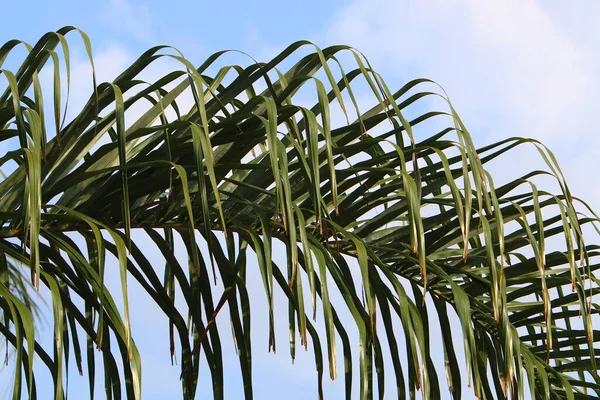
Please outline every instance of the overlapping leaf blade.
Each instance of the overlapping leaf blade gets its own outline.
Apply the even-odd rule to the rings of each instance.
[[[19,263],[51,290],[55,317],[55,358],[35,343],[31,300],[16,274],[2,274],[0,305],[5,321],[0,331],[18,349],[14,396],[20,396],[22,362],[31,398],[38,396],[32,383],[34,352],[53,373],[56,399],[63,397],[62,366],[68,366],[67,346],[73,345],[77,363],[82,362],[76,332],[85,332],[88,341],[87,362],[91,394],[96,366],[102,359],[108,398],[140,397],[141,363],[129,323],[127,279],[135,279],[164,313],[170,325],[171,355],[180,348],[182,390],[186,399],[195,397],[202,352],[212,375],[214,398],[223,398],[224,380],[220,333],[221,310],[227,303],[247,399],[253,396],[248,273],[261,276],[268,307],[268,346],[275,352],[276,288],[287,298],[292,358],[297,332],[304,347],[313,346],[320,397],[324,367],[321,341],[326,341],[330,378],[338,376],[336,339],[342,339],[347,397],[356,392],[362,400],[384,393],[384,375],[393,368],[398,398],[422,391],[424,398],[436,398],[443,391],[442,372],[434,370],[430,319],[438,319],[442,330],[448,389],[459,397],[466,379],[480,398],[523,396],[526,391],[540,398],[591,398],[600,396],[596,351],[600,333],[594,326],[600,308],[593,299],[600,290],[596,276],[598,249],[583,232],[599,223],[597,215],[585,216],[570,191],[553,153],[535,140],[512,138],[477,149],[466,127],[444,93],[437,95],[426,78],[410,82],[394,94],[358,51],[341,45],[320,49],[306,41],[293,44],[268,63],[219,66],[228,52],[215,53],[198,68],[163,45],[147,51],[111,83],[97,85],[94,74],[89,100],[68,123],[60,99],[68,98],[71,76],[67,34],[75,29],[70,26],[42,37],[15,72],[2,69],[8,83],[0,99],[1,164],[15,162],[0,183],[0,244],[2,272]],[[485,165],[520,145],[534,145],[546,167],[495,185]],[[103,280],[106,249],[118,258],[125,314],[121,315]],[[46,65],[53,69],[54,134],[44,126],[44,93],[37,74]],[[141,76],[160,57],[178,61],[182,68],[144,86]],[[141,247],[155,245],[168,263],[162,282]],[[373,97],[370,110],[362,114],[356,93],[362,79]],[[354,374],[349,332],[353,328],[359,335],[358,374]],[[301,106],[295,95],[306,85],[314,94],[312,107]],[[212,287],[204,259],[209,259],[224,288]],[[287,276],[274,261],[277,252],[287,253]],[[432,95],[444,98],[448,108],[430,111]],[[552,176],[559,191],[549,194],[540,176]],[[0,49],[0,64],[20,41],[10,41]],[[464,348],[455,348],[449,334],[455,325],[462,328],[451,333],[462,337]],[[92,47],[86,35],[79,31],[93,70]],[[146,241],[131,241],[133,230],[145,229]],[[344,52],[351,52],[350,71],[338,61]],[[175,253],[188,256],[189,268],[181,267]],[[186,246],[174,247],[173,233],[178,232]],[[59,56],[62,52],[67,78],[61,80]],[[131,110],[143,103],[149,106],[137,117]],[[456,353],[464,350],[466,365],[458,365]],[[74,342],[62,336],[66,320]],[[324,318],[323,333],[310,319]],[[295,66],[281,72],[284,62],[297,59]],[[298,58],[303,46],[316,51]],[[73,297],[83,300],[84,311],[76,307]],[[432,296],[434,308],[427,308],[426,297]],[[94,357],[93,342],[104,356]],[[384,341],[392,354],[383,358]],[[253,249],[252,260],[247,260],[246,248]],[[410,284],[414,300],[405,291]],[[356,122],[348,121],[355,110]]]

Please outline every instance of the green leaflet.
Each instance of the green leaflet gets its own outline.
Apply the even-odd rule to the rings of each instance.
[[[408,397],[438,398],[447,386],[456,398],[472,392],[481,397],[592,398],[600,395],[596,352],[600,336],[596,325],[600,249],[587,231],[599,233],[598,216],[571,193],[554,154],[537,140],[514,137],[479,148],[445,92],[428,79],[413,79],[394,93],[359,51],[343,45],[321,49],[306,41],[295,42],[265,64],[248,57],[247,65],[226,65],[225,52],[216,52],[197,67],[174,48],[159,45],[145,52],[111,83],[97,84],[91,43],[86,34],[70,26],[44,35],[33,47],[15,39],[0,47],[0,66],[20,43],[28,51],[16,71],[0,70],[6,81],[0,96],[0,166],[0,298],[5,319],[1,332],[16,348],[17,367],[12,397],[22,398],[24,369],[30,396],[37,397],[30,365],[35,352],[54,376],[54,396],[60,399],[65,389],[61,377],[72,353],[80,368],[79,329],[87,335],[87,381],[93,394],[98,361],[103,363],[107,398],[141,397],[141,361],[130,325],[129,280],[134,278],[163,312],[169,331],[169,352],[180,363],[182,392],[193,399],[206,359],[215,399],[225,395],[221,312],[227,304],[246,397],[253,397],[251,326],[250,304],[256,292],[247,287],[249,273],[259,273],[268,309],[266,350],[276,350],[276,291],[282,291],[286,298],[291,357],[296,357],[296,336],[306,349],[312,342],[319,398],[323,396],[323,350],[320,341],[326,340],[329,377],[338,376],[339,339],[343,348],[345,398]],[[50,288],[55,325],[54,360],[35,341],[35,301],[19,276],[29,268],[36,287],[40,282]],[[71,31],[81,39],[92,69],[93,88],[71,122],[66,120],[71,84]],[[525,171],[516,179],[496,186],[486,166],[493,160],[507,160],[515,146],[532,145],[548,171]],[[117,257],[124,308],[121,314],[105,284],[106,249]],[[446,383],[435,368],[431,330],[440,325],[443,337]],[[182,67],[146,83],[139,77],[157,61],[166,57]],[[156,246],[166,261],[165,276],[158,278],[145,246]],[[45,67],[52,68],[52,95],[40,84],[38,74]],[[219,275],[226,291],[214,293],[204,256],[210,257],[214,281]],[[53,104],[52,129],[45,126],[47,103]],[[383,390],[391,367],[396,391]],[[556,179],[559,193],[547,192],[546,178]],[[151,241],[140,241],[130,233],[143,228]],[[285,246],[285,272],[274,261]],[[431,109],[431,95],[442,98],[440,109]],[[179,232],[186,248],[176,247],[173,232]],[[370,97],[374,104],[363,113],[361,100]],[[179,253],[188,255],[189,266],[179,265]],[[353,380],[353,361],[359,361],[358,379]],[[464,351],[466,365],[459,365],[457,351]],[[336,127],[337,102],[344,120]],[[452,337],[463,341],[462,349],[454,348]],[[324,319],[320,330],[310,317]],[[246,258],[248,245],[257,256]],[[404,289],[411,283],[413,299]],[[94,345],[104,354],[95,358]],[[356,331],[358,344],[349,340]]]

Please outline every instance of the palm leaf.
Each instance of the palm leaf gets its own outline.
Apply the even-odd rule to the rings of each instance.
[[[260,274],[269,306],[269,349],[276,350],[274,291],[281,289],[287,299],[291,357],[295,355],[296,334],[305,349],[312,343],[321,398],[324,369],[334,380],[339,374],[337,338],[341,340],[346,397],[356,392],[361,399],[384,396],[384,370],[393,372],[399,398],[422,391],[423,398],[439,398],[444,386],[458,399],[466,380],[479,398],[517,398],[527,393],[536,398],[593,398],[600,395],[596,350],[600,334],[592,325],[600,308],[593,297],[599,290],[595,274],[598,246],[584,243],[583,232],[596,227],[598,218],[585,204],[572,196],[552,152],[535,140],[515,137],[479,149],[443,91],[424,78],[410,82],[393,94],[359,51],[343,45],[320,49],[308,42],[295,42],[270,62],[220,66],[229,53],[217,52],[197,68],[164,45],[148,50],[111,83],[94,84],[88,101],[70,122],[64,121],[59,52],[66,63],[66,87],[70,86],[69,36],[79,33],[94,68],[88,36],[70,26],[42,37],[15,72],[1,70],[8,83],[0,99],[1,166],[6,174],[0,183],[0,304],[4,318],[0,331],[17,351],[13,396],[36,398],[34,352],[52,372],[56,398],[64,398],[62,366],[68,365],[70,346],[81,369],[82,358],[78,335],[84,332],[88,341],[87,368],[92,396],[96,365],[93,344],[101,351],[107,397],[141,397],[141,363],[129,319],[127,281],[134,278],[164,313],[170,326],[171,356],[178,347],[184,399],[195,397],[202,354],[210,369],[214,398],[223,398],[224,380],[219,321],[227,304],[240,362],[245,396],[252,398],[252,374],[248,274]],[[43,348],[37,341],[34,307],[25,284],[9,284],[8,270],[15,278],[29,269],[34,287],[41,283],[50,289],[54,313],[54,349]],[[496,187],[485,165],[522,144],[536,148],[547,171],[526,171],[518,178]],[[55,132],[45,126],[43,91],[37,75],[45,65],[54,69],[53,97]],[[119,260],[124,313],[103,281],[107,251]],[[442,332],[446,372],[434,370],[431,319],[437,319]],[[143,82],[140,76],[163,56],[181,65],[154,82]],[[142,249],[152,244],[168,262],[162,280]],[[356,90],[362,86],[372,93],[373,107],[360,113]],[[295,97],[301,89],[314,92],[314,106],[305,108]],[[10,41],[0,49],[0,66],[19,41]],[[273,253],[285,249],[288,268],[275,264]],[[353,353],[348,331],[359,331],[359,352]],[[132,239],[131,231],[144,229],[148,236],[144,242]],[[174,255],[183,250],[189,255],[187,269]],[[453,334],[463,339],[464,348],[454,348]],[[430,111],[435,99],[444,101],[441,110]],[[311,321],[316,317],[324,320],[324,332]],[[348,54],[353,61],[343,66],[337,59]],[[456,352],[464,352],[466,366],[459,365]],[[142,104],[147,106],[141,116],[131,110]],[[175,234],[181,237],[185,248],[174,246]],[[340,311],[349,312],[351,321],[341,321]],[[332,292],[341,295],[341,302],[331,302]],[[390,357],[383,357],[383,346],[389,347]],[[314,52],[299,57],[306,46]],[[223,287],[210,282],[218,277]]]

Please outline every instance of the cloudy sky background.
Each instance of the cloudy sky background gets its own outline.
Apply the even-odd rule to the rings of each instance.
[[[295,40],[308,39],[323,47],[333,44],[348,44],[361,50],[394,90],[413,78],[426,77],[437,81],[445,88],[478,147],[511,136],[533,137],[542,140],[557,156],[573,192],[600,211],[600,190],[595,183],[596,170],[600,164],[600,140],[595,118],[598,112],[600,87],[600,28],[595,17],[600,11],[600,3],[592,0],[572,2],[523,0],[497,1],[456,0],[452,1],[419,0],[293,1],[228,1],[220,2],[115,0],[93,2],[63,1],[3,4],[6,17],[0,27],[0,44],[16,37],[33,44],[43,33],[73,24],[85,31],[92,40],[99,81],[111,80],[147,48],[159,44],[174,45],[197,65],[215,51],[231,48],[245,51],[264,62]],[[142,299],[132,305],[145,312],[134,312],[134,334],[144,358],[144,393],[146,399],[177,398],[179,367],[164,367],[169,361],[166,325]],[[285,350],[272,357],[266,354],[266,336],[257,334],[254,349],[256,399],[285,396],[289,399],[304,398],[305,393],[316,393],[312,354],[302,355],[293,367]],[[494,164],[494,172],[500,181],[513,177],[520,168],[544,168],[533,147],[525,147],[504,158],[501,166]],[[81,103],[89,93],[89,69],[81,46],[73,52],[73,104]],[[241,391],[233,348],[227,341],[228,329],[226,320],[222,326],[228,380],[227,398],[239,398]],[[87,379],[71,374],[71,395],[86,396]],[[340,378],[335,384],[326,386],[326,394],[333,399],[344,387]],[[0,397],[6,393],[1,389],[11,381],[5,369],[0,374]],[[261,330],[261,305],[259,301],[253,326]],[[282,348],[287,330],[284,316],[279,334]],[[103,381],[97,378],[97,393],[101,395]],[[207,369],[202,382],[209,383]]]

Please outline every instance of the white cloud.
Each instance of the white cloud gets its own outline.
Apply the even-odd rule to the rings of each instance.
[[[144,43],[156,44],[157,34],[163,26],[162,19],[156,17],[146,5],[126,0],[111,0],[107,17],[108,21],[112,22],[115,28],[125,30],[128,35]],[[116,14],[120,18],[115,18]]]
[[[131,44],[131,40],[142,46],[142,50],[159,45],[172,45],[183,51],[187,56],[191,54],[204,57],[206,56],[204,45],[198,41],[196,37],[189,36],[183,32],[178,21],[173,21],[175,14],[170,13],[166,15],[158,12],[156,8],[141,0],[111,0],[104,4],[104,12],[101,16],[103,22],[114,31],[111,37],[119,36]],[[185,7],[185,5],[177,3],[173,6]]]
[[[510,131],[497,132],[502,136],[517,135],[556,139],[565,134],[566,117],[587,108],[592,72],[589,58],[556,28],[555,23],[536,1],[481,2],[472,0],[445,2],[433,0],[396,2],[387,0],[357,0],[340,13],[328,35],[328,41],[349,43],[363,51],[386,76],[400,76],[404,78],[429,77],[439,82],[448,92],[459,111],[475,124],[480,124],[481,117],[508,120],[499,122],[499,127]],[[570,135],[585,134],[582,130],[571,131]]]
[[[537,0],[519,0],[496,2],[465,0],[446,2],[439,0],[355,0],[338,14],[326,35],[327,42],[351,44],[363,52],[393,87],[412,78],[425,77],[433,79],[444,86],[478,146],[512,136],[534,137],[541,140],[555,151],[575,194],[591,200],[597,209],[600,204],[600,191],[587,184],[598,158],[592,151],[600,142],[594,134],[594,121],[598,102],[595,94],[600,88],[600,82],[594,73],[600,66],[596,50],[600,36],[596,22],[590,15],[587,2],[567,7],[556,6],[548,11]],[[501,182],[507,175],[503,171],[508,168],[515,172],[524,168],[523,162],[530,166],[539,156],[532,147],[528,150],[505,157],[498,177]]]
[[[99,84],[103,82],[112,82],[133,60],[133,55],[120,45],[113,44],[94,53],[94,64],[97,82]],[[82,102],[86,100],[91,95],[93,90],[92,69],[87,57],[83,58],[78,57],[73,64],[72,70],[71,94],[73,98],[74,111],[79,111],[78,106],[83,106]]]

